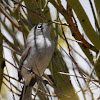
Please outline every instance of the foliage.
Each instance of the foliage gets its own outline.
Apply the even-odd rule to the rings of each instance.
[[[79,100],[80,96],[79,97],[80,92],[82,96],[83,96],[84,100],[88,100],[87,95],[89,94],[92,100],[96,99],[95,98],[95,97],[92,90],[91,85],[99,89],[100,87],[99,83],[100,81],[100,59],[99,55],[100,45],[100,6],[97,4],[100,4],[100,0],[88,0],[89,3],[91,8],[95,23],[95,30],[93,27],[90,22],[84,9],[79,1],[80,0],[66,0],[63,2],[67,2],[67,6],[65,8],[62,2],[63,0],[1,0],[0,3],[0,24],[1,22],[0,31],[0,91],[1,89],[0,96],[3,99],[13,98],[11,99],[17,100],[20,96],[22,89],[23,81],[19,82],[18,79],[18,68],[20,58],[23,51],[27,36],[30,30],[34,25],[39,23],[46,22],[46,23],[50,22],[53,24],[51,30],[51,35],[52,39],[55,43],[55,50],[52,58],[50,63],[48,67],[49,72],[50,70],[50,75],[48,75],[48,71],[43,74],[42,79],[41,76],[33,88],[33,92],[34,91],[32,94],[34,100],[38,98],[41,100],[75,100]],[[56,14],[54,11],[50,12],[51,8],[47,6],[49,5],[49,4],[56,8]],[[80,25],[83,30],[84,36],[82,33],[79,29],[78,23],[80,23]],[[52,20],[52,13],[55,14],[56,18],[55,20]],[[7,55],[6,50],[8,50],[10,57]],[[8,97],[9,89],[11,97]],[[82,58],[81,62],[77,61]],[[82,68],[86,67],[87,71]],[[76,87],[78,87],[79,91],[77,91]],[[96,8],[96,13],[94,9],[94,8]]]

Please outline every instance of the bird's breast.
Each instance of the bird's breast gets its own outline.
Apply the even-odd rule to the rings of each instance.
[[[35,46],[37,50],[41,51],[41,50],[45,51],[49,49],[53,46],[51,39],[48,37],[48,38],[40,35],[40,36],[37,37],[34,41],[34,46]]]

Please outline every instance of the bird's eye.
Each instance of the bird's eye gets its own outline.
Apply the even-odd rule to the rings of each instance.
[[[37,29],[41,29],[42,27],[42,25],[38,25],[37,28]]]

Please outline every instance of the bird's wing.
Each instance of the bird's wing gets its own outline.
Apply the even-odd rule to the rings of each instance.
[[[21,74],[20,73],[21,69],[23,65],[24,60],[26,59],[30,52],[31,46],[27,46],[27,47],[23,52],[19,63],[19,67],[18,76],[20,81],[22,78]]]

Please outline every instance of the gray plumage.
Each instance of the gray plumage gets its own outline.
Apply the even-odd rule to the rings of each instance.
[[[29,91],[32,91],[32,87],[29,86],[31,79],[35,77],[35,75],[36,74],[36,76],[37,75],[41,76],[45,70],[48,65],[50,61],[54,50],[54,46],[52,41],[50,37],[50,25],[47,23],[41,23],[33,27],[29,33],[28,37],[27,38],[25,49],[22,54],[22,56],[19,64],[20,68],[20,73],[24,79],[25,81],[24,89],[23,90],[23,94],[20,100],[27,100],[31,100],[31,92]],[[30,71],[26,70],[28,69],[32,70],[35,74],[32,74],[28,72]],[[29,96],[30,94],[30,98],[28,99],[27,96]]]

